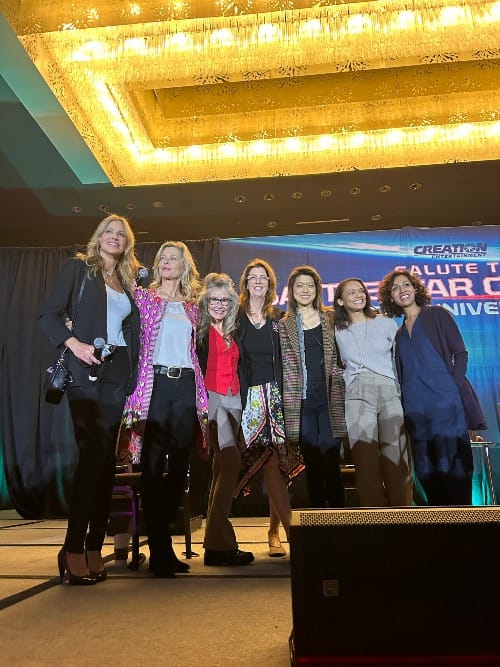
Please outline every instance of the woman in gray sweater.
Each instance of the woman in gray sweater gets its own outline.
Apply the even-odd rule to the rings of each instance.
[[[394,360],[394,341],[398,326],[392,319],[377,314],[371,305],[370,296],[364,283],[359,278],[348,278],[338,285],[334,298],[336,340],[345,369],[346,399],[345,415],[353,462],[355,467],[360,506],[399,506],[410,505],[412,501],[412,489],[409,448],[405,431],[403,413]]]

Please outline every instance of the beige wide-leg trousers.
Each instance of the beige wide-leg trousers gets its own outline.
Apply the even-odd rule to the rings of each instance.
[[[345,413],[351,451],[356,474],[360,507],[404,506],[412,504],[411,460],[408,437],[405,430],[403,414],[398,383],[392,379],[366,370],[358,375],[346,388]]]

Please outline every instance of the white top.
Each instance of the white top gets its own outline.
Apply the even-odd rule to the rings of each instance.
[[[127,294],[116,291],[111,288],[106,284],[107,304],[107,343],[119,346],[126,346],[126,342],[124,338],[122,327],[123,320],[131,313],[131,305]]]
[[[185,313],[184,302],[168,302],[160,328],[153,355],[153,365],[172,366],[186,368],[193,368],[190,350],[191,346],[192,326],[191,322]]]
[[[396,372],[394,358],[394,345],[395,337],[398,327],[394,320],[383,315],[379,315],[364,322],[350,324],[347,329],[336,329],[335,334],[342,361],[345,365],[344,378],[346,386],[350,384],[357,374],[368,370],[396,380]]]

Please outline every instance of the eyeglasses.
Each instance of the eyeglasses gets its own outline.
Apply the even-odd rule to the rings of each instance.
[[[259,282],[265,282],[269,281],[269,277],[266,275],[261,275],[257,276],[255,275],[251,275],[247,277],[247,281],[252,283]]]
[[[230,303],[230,299],[226,297],[224,298],[219,298],[212,297],[208,298],[208,303],[213,306],[218,305],[226,307],[228,307]]]

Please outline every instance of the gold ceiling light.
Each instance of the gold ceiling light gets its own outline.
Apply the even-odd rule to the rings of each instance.
[[[162,2],[97,2],[0,0],[0,6],[29,54],[115,186],[305,174],[500,158],[500,2],[436,0],[378,0],[346,3],[279,0],[171,0]]]

